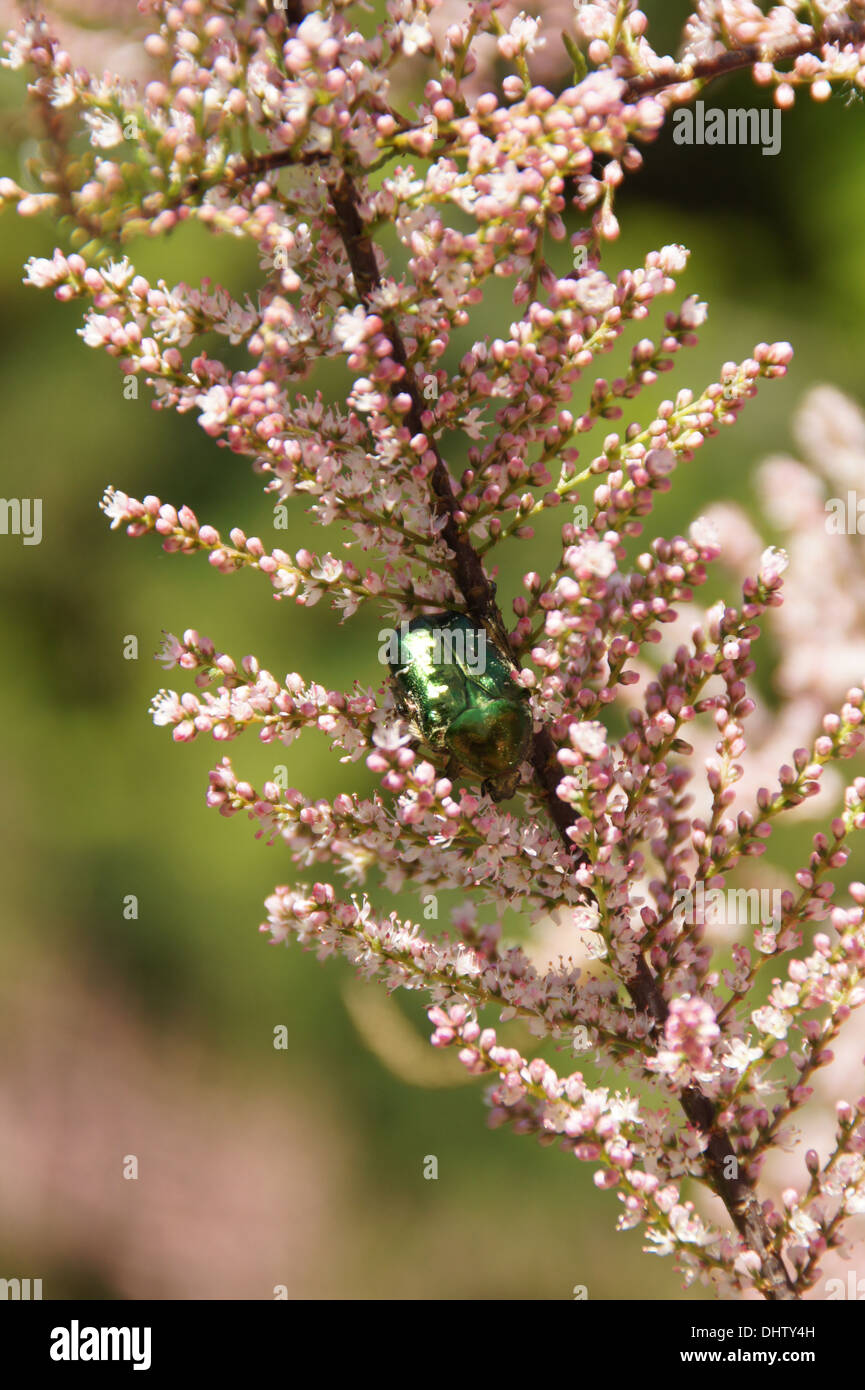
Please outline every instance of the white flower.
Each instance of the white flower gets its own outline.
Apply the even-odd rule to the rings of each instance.
[[[675,1206],[670,1214],[670,1224],[679,1242],[685,1242],[704,1246],[710,1243],[714,1237],[704,1224],[697,1214],[691,1211],[686,1206]]]
[[[438,291],[446,308],[457,308],[470,283],[471,277],[471,270],[467,263],[453,262],[441,264],[436,285]]]
[[[708,314],[708,307],[706,303],[699,301],[696,295],[691,295],[683,301],[679,315],[681,323],[688,328],[697,328],[705,322]]]
[[[99,270],[103,280],[112,288],[118,291],[122,291],[135,275],[134,268],[127,258],[123,257],[119,262],[109,261],[107,265]]]
[[[752,1012],[751,1019],[755,1026],[761,1033],[781,1039],[785,1038],[791,1021],[789,1015],[769,1005],[767,1005]]]
[[[562,1133],[568,1120],[573,1112],[571,1107],[565,1100],[558,1100],[545,1105],[542,1112],[542,1123],[545,1130],[557,1133]]]
[[[50,104],[56,108],[65,108],[74,104],[77,99],[77,92],[74,79],[70,73],[54,78],[51,88]]]
[[[481,966],[475,953],[465,947],[461,946],[457,948],[454,968],[458,977],[476,976],[481,974]]]
[[[861,1188],[846,1188],[844,1195],[844,1206],[846,1211],[852,1215],[856,1215],[865,1214],[865,1189]]]
[[[759,570],[759,574],[764,583],[771,583],[781,576],[788,566],[789,560],[786,550],[770,546],[761,555]]]
[[[616,1092],[608,1105],[608,1113],[618,1127],[628,1124],[639,1125],[644,1122],[640,1113],[640,1102],[636,1099]]]
[[[333,327],[333,335],[345,352],[353,352],[364,342],[367,336],[367,315],[365,310],[361,305],[350,312],[341,308],[335,319]]]
[[[734,1270],[749,1279],[756,1273],[760,1273],[761,1263],[759,1253],[749,1250],[738,1253],[733,1263]]]
[[[407,744],[411,740],[411,735],[406,729],[401,720],[395,720],[391,719],[384,723],[376,719],[377,726],[373,734],[373,744],[385,751],[395,751]],[[386,716],[386,712],[377,710],[376,715],[381,717],[382,721]]]
[[[646,1237],[651,1244],[644,1247],[645,1253],[667,1256],[675,1252],[676,1247],[675,1242],[671,1235],[665,1231],[657,1229],[651,1229],[646,1231]]]
[[[433,45],[433,38],[426,16],[419,15],[409,22],[402,22],[399,27],[400,43],[403,53],[407,56],[412,56],[417,52],[429,52]]]
[[[579,304],[587,313],[596,314],[603,313],[611,307],[615,299],[615,288],[602,271],[595,270],[584,276],[578,281],[575,296]]]
[[[180,698],[176,692],[162,689],[154,696],[150,706],[150,712],[154,723],[158,726],[167,726],[175,723],[183,717],[185,712],[181,704]]]
[[[689,255],[688,249],[681,244],[670,244],[661,248],[659,255],[661,266],[666,275],[681,271],[686,267]]]
[[[92,347],[100,347],[110,343],[117,323],[115,319],[102,315],[91,313],[87,315],[84,328],[78,331],[82,337],[85,344]]]
[[[166,632],[156,657],[165,670],[172,669],[183,654],[185,649],[177,637],[173,634]]]
[[[111,523],[111,529],[115,530],[130,518],[127,509],[129,499],[125,493],[117,491],[113,486],[108,486],[100,502],[99,506]]]
[[[361,413],[370,413],[381,408],[382,398],[381,392],[371,382],[364,378],[360,378],[356,381],[350,396],[350,403],[354,409]]]
[[[568,549],[566,558],[573,571],[578,575],[583,571],[599,578],[607,578],[615,572],[617,567],[615,554],[611,546],[602,541],[588,540]]]
[[[166,303],[156,309],[151,322],[152,331],[155,337],[169,344],[181,346],[188,344],[193,336],[195,326],[193,320],[182,303],[172,295],[168,295]]]
[[[343,572],[343,563],[329,552],[320,557],[317,563],[310,570],[311,578],[330,584],[336,582],[341,576]]]
[[[297,38],[313,53],[327,42],[334,39],[334,33],[330,22],[317,14],[309,14],[297,28]]]
[[[608,8],[601,4],[587,4],[583,3],[576,7],[575,23],[578,30],[583,36],[589,39],[603,37],[609,30],[611,18]]]
[[[233,301],[223,314],[220,321],[214,321],[215,330],[227,336],[232,344],[236,345],[249,335],[256,324],[256,315]]]
[[[800,986],[793,979],[774,987],[770,996],[770,1000],[773,1005],[781,1009],[786,1009],[794,1007],[799,1003]]]
[[[572,745],[579,749],[587,758],[596,759],[601,758],[606,750],[606,730],[600,722],[594,721],[586,721],[572,724],[569,730],[569,737]]]
[[[423,181],[412,177],[410,172],[401,168],[395,171],[389,182],[389,191],[398,204],[406,203],[419,193],[424,187]]]
[[[541,23],[540,19],[528,16],[525,12],[520,12],[512,21],[508,31],[518,49],[529,55],[545,45],[546,41],[544,37],[537,38]]]
[[[474,407],[464,415],[461,422],[462,428],[467,437],[474,440],[482,439],[484,427],[481,419],[483,412],[483,407]]]
[[[214,385],[206,392],[195,397],[195,403],[202,411],[199,421],[200,425],[205,429],[224,424],[228,416],[230,404],[230,398],[224,386]]]
[[[26,21],[19,32],[11,32],[6,42],[8,45],[7,56],[0,59],[0,65],[7,67],[11,70],[19,70],[29,62],[34,45],[41,36],[41,26],[37,20]]]
[[[514,163],[508,160],[503,169],[487,174],[488,196],[496,201],[502,209],[518,206],[522,193],[522,184],[520,168]]]
[[[56,259],[49,260],[44,258],[31,257],[25,266],[24,282],[40,288],[56,285],[64,278],[66,271],[59,266]]]
[[[762,1049],[750,1047],[743,1039],[731,1039],[727,1045],[727,1050],[722,1059],[722,1063],[725,1068],[733,1071],[740,1075],[746,1071],[751,1062],[759,1059],[762,1055]]]
[[[820,1228],[815,1220],[800,1208],[796,1208],[788,1218],[790,1234],[805,1243],[819,1232]]]

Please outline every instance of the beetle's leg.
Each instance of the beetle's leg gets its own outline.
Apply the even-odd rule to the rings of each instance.
[[[513,772],[496,777],[485,779],[481,785],[482,794],[487,795],[496,803],[509,800],[515,795],[519,780],[519,772],[516,768]]]

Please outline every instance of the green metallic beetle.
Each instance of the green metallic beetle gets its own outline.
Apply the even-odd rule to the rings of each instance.
[[[455,611],[422,616],[402,625],[390,648],[389,661],[397,707],[420,739],[437,752],[449,754],[454,765],[483,777],[483,790],[499,801],[512,796],[519,781],[519,767],[529,754],[533,723],[527,692],[511,679],[514,668],[486,631]]]

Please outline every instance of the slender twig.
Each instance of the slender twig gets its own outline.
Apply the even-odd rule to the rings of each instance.
[[[739,47],[709,58],[683,62],[660,74],[649,73],[628,79],[624,94],[625,101],[633,102],[644,96],[651,95],[666,88],[698,81],[707,82],[731,72],[750,67],[762,62],[784,62],[814,51],[818,44],[862,44],[865,40],[865,21],[846,21],[837,23],[827,23],[819,35],[813,31],[809,34],[771,47],[757,43]]]
[[[465,598],[468,610],[485,626],[490,627],[501,642],[509,649],[507,633],[495,600],[495,589],[485,572],[481,561],[457,520],[459,505],[448,469],[435,443],[428,435],[422,419],[424,406],[418,385],[409,369],[404,341],[394,319],[381,314],[391,344],[393,360],[405,371],[399,389],[410,398],[411,404],[404,417],[413,434],[427,434],[429,448],[436,458],[430,478],[437,513],[443,518],[442,536],[454,555],[454,569],[456,581]],[[373,292],[380,288],[380,279],[373,245],[366,233],[358,210],[356,189],[349,173],[343,169],[337,182],[328,186],[337,222],[354,278],[356,291],[367,309]]]

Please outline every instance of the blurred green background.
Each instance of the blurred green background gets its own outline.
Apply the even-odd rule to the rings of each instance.
[[[486,1130],[481,1081],[465,1084],[453,1058],[428,1055],[422,1000],[368,1001],[377,987],[356,985],[348,966],[266,946],[256,932],[267,892],[293,876],[286,854],[258,843],[245,820],[224,821],[203,805],[208,771],[224,750],[204,740],[178,747],[146,715],[153,691],[179,681],[151,661],[162,631],[195,627],[237,658],[250,651],[279,676],[292,669],[335,689],[378,682],[376,615],[369,609],[341,627],[332,610],[274,603],[263,578],[217,576],[202,559],[166,556],[152,538],[133,543],[110,531],[96,507],[105,484],[182,503],[225,532],[234,524],[274,545],[338,549],[341,538],[309,527],[300,499],[290,504],[290,533],[273,533],[271,508],[247,463],[214,446],[191,417],[152,411],[148,391],[127,402],[117,365],[76,338],[82,310],[20,284],[23,261],[54,249],[51,223],[5,215],[2,222],[3,495],[43,498],[43,544],[0,538],[2,652],[0,774],[5,810],[0,859],[5,911],[0,950],[0,1276],[43,1277],[45,1297],[271,1297],[279,1284],[293,1297],[570,1298],[574,1284],[588,1285],[590,1299],[681,1297],[672,1265],[641,1255],[639,1234],[615,1235],[616,1200],[596,1193],[589,1170],[553,1148]],[[681,289],[711,303],[699,347],[683,354],[653,399],[685,384],[698,389],[761,340],[790,339],[797,355],[785,381],[764,385],[739,422],[683,469],[658,510],[657,529],[672,535],[713,499],[750,499],[750,473],[764,454],[789,447],[789,416],[808,385],[826,379],[864,399],[862,329],[865,306],[863,103],[839,93],[821,110],[804,98],[784,117],[782,150],[675,147],[668,135],[645,151],[645,169],[627,183],[617,206],[623,230],[610,264],[639,265],[648,250],[678,240],[693,250]],[[135,267],[154,278],[216,281],[253,292],[258,274],[250,249],[186,226],[169,240],[130,248]],[[254,784],[286,762],[291,785],[318,797],[374,786],[363,765],[342,766],[323,738],[309,735],[287,749],[266,749],[247,737],[226,750]],[[3,172],[19,177],[24,80],[2,74]],[[524,569],[546,567],[550,532],[500,556],[502,593],[508,605]],[[656,47],[668,47],[690,7],[647,2]],[[765,96],[742,77],[711,87],[712,105],[759,105]],[[366,1045],[365,1032],[390,1040],[395,1070]],[[390,901],[376,901],[418,918],[418,898]],[[123,1180],[124,1156],[138,1157],[138,1181]],[[138,920],[123,919],[126,894],[139,896]],[[123,660],[124,637],[138,637],[139,660]],[[425,1156],[438,1157],[438,1181],[423,1180]],[[275,1026],[287,1026],[288,1050],[273,1049]],[[503,327],[511,318],[504,286],[497,307]],[[335,375],[320,381],[338,396],[345,386]],[[612,377],[618,357],[600,365]]]

